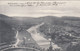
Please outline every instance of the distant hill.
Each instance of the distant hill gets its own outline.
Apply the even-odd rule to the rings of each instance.
[[[9,17],[3,14],[0,14],[0,19],[3,20],[8,18]]]
[[[68,16],[62,16],[62,19],[66,20],[75,21],[80,21],[80,17]]]
[[[5,14],[0,14],[0,17],[5,18],[9,16],[3,15]]]
[[[13,26],[13,27],[18,27],[18,26],[21,26],[22,28],[26,28],[27,29],[34,25],[40,24],[41,22],[44,22],[48,24],[48,23],[53,25],[62,25],[62,26],[65,26],[65,25],[70,25],[71,23],[69,22],[76,21],[77,22],[78,21],[79,22],[80,21],[80,18],[79,17],[63,16],[63,17],[56,17],[56,16],[43,16],[43,17],[39,17],[39,18],[32,18],[32,17],[10,17],[2,14],[0,14],[0,20],[4,20],[7,24],[10,24],[11,26]],[[72,24],[74,24],[73,22]],[[75,23],[76,24],[76,23]],[[76,25],[75,26],[76,26]]]

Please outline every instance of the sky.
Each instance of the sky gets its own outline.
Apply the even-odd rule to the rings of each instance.
[[[0,14],[4,14],[12,17],[18,16],[16,17],[33,17],[37,18],[35,17],[48,16],[59,16],[57,17],[66,16],[75,16],[80,17],[80,1],[56,1],[57,2],[62,3],[64,4],[60,4],[56,6],[55,5],[43,6],[24,6],[26,7],[17,6],[10,6],[12,2],[12,4],[13,5],[15,5],[13,3],[19,3],[17,4],[23,3],[23,4],[28,2],[26,1],[27,2],[23,1],[0,1]],[[42,2],[51,2],[51,3],[55,1],[44,1]],[[31,0],[31,2],[32,2],[32,1]],[[34,2],[34,1],[33,0],[33,2]],[[9,3],[10,3],[10,4],[9,5]]]

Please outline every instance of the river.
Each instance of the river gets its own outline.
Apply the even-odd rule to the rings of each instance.
[[[50,40],[47,39],[43,37],[45,36],[41,35],[44,33],[42,33],[37,29],[41,26],[45,24],[44,23],[40,23],[42,24],[39,24],[35,26],[33,26],[27,30],[31,35],[32,37],[41,48],[43,48],[48,49],[50,45]],[[57,44],[53,43],[52,42],[52,46],[55,48],[52,49],[60,48]]]
[[[24,37],[26,37],[25,42],[26,44],[28,44],[28,45],[35,45],[37,47],[48,49],[50,45],[50,40],[48,40],[48,39],[44,38],[44,36],[42,34],[44,33],[42,33],[38,29],[40,26],[44,25],[44,23],[43,23],[30,27],[28,30],[23,30],[23,31],[18,32],[18,35],[17,37],[20,41],[23,40]],[[8,50],[5,51],[26,51],[27,50],[27,51],[32,51],[31,49],[26,49],[26,48],[19,48],[19,49],[16,49],[16,48],[15,49],[12,49],[10,50],[9,48]],[[61,48],[56,44],[55,43],[52,43],[53,49],[56,49],[56,48]],[[20,43],[20,42],[19,42]],[[20,45],[21,45],[21,44]]]

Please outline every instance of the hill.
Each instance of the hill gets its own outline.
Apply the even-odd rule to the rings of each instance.
[[[50,31],[52,32],[50,34],[52,34],[53,35],[55,33],[55,34],[67,34],[68,33],[68,34],[71,34],[75,36],[80,36],[79,34],[80,34],[79,30],[80,31],[80,18],[79,17],[74,17],[72,16],[72,17],[71,16],[56,17],[56,16],[44,16],[44,17],[39,17],[39,18],[32,18],[32,17],[9,17],[10,16],[2,15],[2,14],[0,14],[1,17],[0,17],[1,19],[0,20],[3,20],[5,23],[9,24],[13,28],[16,30],[20,31],[24,29],[26,30],[26,29],[28,29],[32,26],[42,23],[42,22],[46,23],[44,25],[40,27],[40,31],[49,36],[49,32],[48,32],[49,28],[51,29]],[[68,32],[66,33],[66,32]],[[56,33],[55,32],[56,32]]]
[[[11,29],[13,28],[8,24],[1,20],[0,21],[0,43],[9,43],[16,40],[15,39],[14,36],[15,38],[15,31]]]

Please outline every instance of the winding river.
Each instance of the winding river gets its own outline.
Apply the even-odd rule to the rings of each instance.
[[[16,45],[18,45],[19,44],[21,40],[23,40],[24,36],[26,38],[25,40],[25,44],[26,43],[30,45],[30,43],[35,44],[37,48],[38,47],[39,47],[47,49],[50,47],[50,40],[49,40],[43,37],[45,36],[41,35],[44,34],[40,32],[38,28],[43,25],[45,24],[43,23],[36,25],[31,27],[27,30],[19,32],[19,34],[17,31],[18,36],[15,37],[18,38],[20,41],[16,42],[15,46]],[[23,48],[18,47],[20,48],[15,48],[14,50],[14,48],[10,50],[11,49],[5,50],[8,51],[27,51],[25,50],[29,51],[33,51],[32,50],[28,48],[29,49]],[[53,49],[61,49],[57,44],[53,43],[52,44]]]
[[[35,26],[33,26],[27,30],[31,35],[32,37],[41,48],[43,48],[48,49],[50,45],[50,41],[43,37],[45,36],[42,36],[42,33],[37,29],[41,26],[45,24],[43,23],[40,24]],[[57,44],[53,43],[52,42],[52,46],[55,48],[52,49],[60,48]]]

